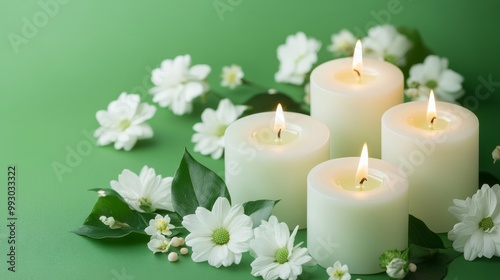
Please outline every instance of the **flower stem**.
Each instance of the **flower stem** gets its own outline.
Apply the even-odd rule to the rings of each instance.
[[[243,84],[259,89],[266,91],[269,89],[263,86],[253,82],[246,79],[242,79],[243,83]]]

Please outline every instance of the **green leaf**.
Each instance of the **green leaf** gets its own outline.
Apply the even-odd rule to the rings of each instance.
[[[408,259],[413,263],[418,264],[416,263],[421,263],[435,256],[439,251],[439,249],[431,249],[420,246],[414,244],[410,244],[409,247],[409,254]]]
[[[411,215],[409,217],[409,230],[408,235],[409,233],[408,240],[409,244],[420,245],[418,246],[429,248],[445,248],[442,240],[437,234],[433,232],[426,226],[424,222],[415,217]]]
[[[274,207],[280,200],[258,200],[256,201],[250,201],[243,204],[244,209],[244,213],[249,216],[250,216],[253,222],[253,226],[254,228],[260,225],[262,220],[268,220]]]
[[[249,99],[243,104],[251,107],[245,113],[245,115],[258,113],[260,112],[275,111],[278,103],[280,103],[285,111],[291,112],[306,113],[303,109],[301,103],[296,102],[291,98],[285,94],[281,93],[272,94],[264,93],[256,95]]]
[[[405,278],[407,280],[440,280],[444,278],[447,274],[448,269],[446,263],[444,263],[439,260],[434,258],[433,261],[428,261],[417,265],[417,270],[414,272],[409,272]]]
[[[154,218],[155,214],[151,213],[139,213],[129,208],[130,207],[117,196],[102,196],[104,197],[99,197],[90,214],[85,221],[83,226],[73,232],[77,234],[86,236],[97,239],[108,238],[116,238],[125,236],[133,232],[143,234],[145,234],[144,230],[148,225],[150,219]],[[101,216],[112,217],[118,222],[123,223],[129,226],[116,229],[112,229],[102,223],[99,219]]]
[[[225,197],[231,202],[229,193],[223,180],[215,173],[195,160],[185,148],[183,157],[173,179],[172,186],[172,200],[175,211],[182,217],[189,214],[193,214],[198,206],[203,207],[210,210],[218,197]]]

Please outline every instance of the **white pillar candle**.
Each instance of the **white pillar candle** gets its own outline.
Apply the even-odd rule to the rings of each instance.
[[[382,115],[388,109],[403,102],[404,81],[402,72],[395,66],[385,61],[366,59],[362,62],[362,70],[359,66],[357,71],[361,74],[360,79],[354,70],[356,62],[351,58],[341,58],[324,63],[315,68],[312,72],[310,80],[311,90],[311,116],[325,123],[330,128],[331,140],[330,153],[332,158],[352,156],[358,156],[359,148],[365,142],[369,143],[371,157],[377,158],[381,156],[380,150],[381,142],[380,136]]]
[[[238,120],[230,125],[225,132],[225,178],[233,203],[242,203],[248,201],[263,199],[281,200],[273,209],[273,214],[292,228],[298,225],[302,228],[306,226],[306,196],[307,174],[317,164],[329,159],[329,132],[327,127],[322,123],[306,115],[295,113],[285,112],[284,116],[286,124],[281,133],[281,141],[276,140],[277,136],[274,123],[275,117],[275,112],[266,112],[248,116]]]
[[[382,117],[382,159],[391,162],[399,168],[400,174],[407,174],[410,182],[410,213],[425,222],[430,229],[437,232],[446,232],[452,229],[453,225],[457,222],[447,210],[452,204],[453,199],[464,199],[474,194],[478,187],[478,171],[479,125],[478,119],[472,112],[458,105],[442,102],[436,102],[437,112],[437,118],[434,124],[434,128],[430,128],[430,123],[426,116],[428,102],[422,101],[401,104],[387,111]]]
[[[320,164],[311,170],[308,176],[307,237],[308,250],[312,257],[323,267],[331,266],[337,261],[349,265],[349,273],[360,274],[371,274],[383,271],[380,267],[378,258],[384,251],[396,249],[403,250],[408,246],[408,182],[406,177],[398,174],[396,167],[382,160],[370,158],[368,162],[369,168],[368,177],[363,190],[356,189],[355,174],[360,157],[349,157],[330,160]]]

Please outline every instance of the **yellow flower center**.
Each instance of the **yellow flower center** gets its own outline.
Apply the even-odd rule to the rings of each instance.
[[[126,119],[125,119],[121,121],[119,125],[120,129],[123,131],[127,129],[131,124],[130,120]]]
[[[165,219],[162,219],[156,222],[156,224],[157,230],[163,233],[164,232],[169,230],[168,224]]]
[[[152,208],[152,202],[149,197],[141,197],[143,198],[139,199],[139,204],[140,202],[139,208],[140,208],[146,212],[154,212],[156,210],[153,206]]]
[[[288,260],[288,253],[289,253],[287,248],[285,247],[283,248],[279,248],[281,249],[276,250],[275,255],[275,261],[280,264],[283,264],[287,262]]]
[[[218,137],[222,137],[224,134],[227,128],[227,125],[220,125],[215,132],[215,135]]]
[[[230,235],[228,231],[227,230],[223,228],[218,228],[220,229],[216,229],[213,233],[212,238],[215,244],[219,245],[223,245],[228,243],[230,239]]]
[[[335,278],[341,279],[345,274],[344,271],[340,270],[335,270],[332,276]]]
[[[487,218],[483,218],[479,224],[479,225],[483,230],[484,231],[488,231],[494,227],[495,226],[491,217],[485,217]]]

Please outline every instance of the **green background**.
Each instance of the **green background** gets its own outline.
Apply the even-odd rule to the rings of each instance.
[[[465,76],[464,87],[469,97],[467,105],[480,119],[480,169],[500,177],[500,165],[492,165],[491,152],[500,142],[498,128],[500,64],[499,50],[500,2],[492,0],[476,1],[287,1],[283,0],[157,1],[132,1],[28,0],[24,1],[2,0],[0,8],[0,167],[0,249],[0,279],[75,279],[146,279],[150,278],[207,279],[255,279],[250,274],[250,257],[246,254],[240,266],[216,269],[206,264],[195,264],[185,256],[177,263],[169,263],[164,255],[151,255],[144,239],[106,242],[93,240],[69,233],[84,221],[96,200],[95,193],[87,192],[89,188],[106,187],[125,168],[138,172],[144,164],[153,167],[164,176],[173,176],[185,146],[192,152],[192,125],[197,122],[204,105],[197,101],[193,115],[179,117],[161,108],[150,122],[155,132],[154,139],[140,142],[131,152],[117,151],[110,147],[95,147],[93,138],[87,138],[98,125],[94,114],[124,91],[139,93],[149,103],[150,73],[164,59],[190,53],[194,64],[207,63],[213,68],[208,80],[213,88],[224,93],[229,92],[219,87],[221,66],[237,63],[243,67],[246,77],[261,84],[301,96],[302,88],[275,83],[273,77],[278,68],[276,49],[291,34],[301,31],[323,42],[318,61],[326,61],[332,57],[325,47],[331,43],[330,36],[343,28],[365,32],[367,27],[381,22],[418,29],[425,43],[437,54],[450,60],[450,68]],[[17,273],[7,272],[6,196],[7,167],[10,163],[17,167]],[[451,264],[448,279],[477,279],[477,275],[494,275],[500,273],[500,258],[484,259],[468,262],[460,257]],[[223,175],[223,160],[216,161],[193,152],[196,159]],[[323,268],[307,268],[302,278],[328,279]],[[256,92],[244,90],[231,96],[236,101]],[[58,176],[53,167],[57,163],[67,166],[66,172]],[[397,13],[389,14],[387,6],[397,4]],[[229,7],[219,14],[213,3]],[[387,279],[382,275],[363,277],[363,279]],[[495,82],[486,87],[484,80]],[[300,232],[300,239],[304,239],[306,233]]]

